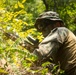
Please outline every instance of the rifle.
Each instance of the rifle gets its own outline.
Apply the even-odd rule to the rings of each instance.
[[[31,52],[33,52],[34,49],[38,47],[39,41],[38,39],[34,39],[33,37],[29,35],[30,36],[25,37],[28,39],[26,40],[21,41],[23,42],[19,42],[19,45],[22,46],[22,47],[27,49]],[[6,32],[1,28],[0,27],[0,31],[3,32],[3,33],[5,36],[13,41],[15,41],[19,38],[21,38],[19,36],[11,33]],[[34,70],[41,68],[40,64],[42,63],[37,63],[39,64],[35,63],[32,67],[31,65],[31,69],[33,70],[36,69]],[[49,71],[52,70],[53,66],[54,65],[48,65],[45,67],[49,69]],[[51,74],[50,72],[49,74]],[[39,62],[40,62],[40,61],[39,60]],[[35,66],[36,65],[38,66]]]
[[[18,43],[20,44],[18,45],[22,46],[22,47],[27,49],[31,52],[36,48],[38,47],[39,41],[38,39],[34,39],[33,37],[29,35],[29,36],[26,37],[27,40],[24,40]],[[7,38],[13,40],[11,41],[15,41],[19,38],[21,38],[19,36],[11,33],[5,32],[1,27],[0,30]]]

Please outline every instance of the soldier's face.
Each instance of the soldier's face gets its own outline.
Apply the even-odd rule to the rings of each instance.
[[[43,36],[46,37],[51,31],[51,26],[49,25],[43,29],[42,32]]]

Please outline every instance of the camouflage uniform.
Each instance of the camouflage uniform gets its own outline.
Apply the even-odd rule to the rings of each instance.
[[[76,75],[76,37],[75,36],[71,31],[64,27],[56,27],[58,28],[54,28],[49,34],[45,39],[44,37],[44,40],[39,44],[39,48],[34,50],[34,52],[33,53],[38,56],[39,60],[44,60],[45,59],[52,58],[53,59],[53,63],[58,64],[60,64],[60,68],[64,70],[65,70],[66,74],[69,75]]]

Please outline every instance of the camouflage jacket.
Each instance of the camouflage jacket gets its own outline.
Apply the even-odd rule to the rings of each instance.
[[[39,45],[38,47],[40,48],[36,49],[35,49],[33,53],[38,56],[39,60],[47,59],[48,58],[52,58],[53,59],[53,63],[58,64],[60,64],[60,68],[66,71],[68,71],[72,69],[74,67],[76,67],[76,37],[75,36],[71,31],[64,27],[60,27],[53,29],[47,37],[45,38],[44,39]]]

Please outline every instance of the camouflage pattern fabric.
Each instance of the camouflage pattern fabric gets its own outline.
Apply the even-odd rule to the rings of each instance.
[[[53,63],[58,64],[59,64],[61,69],[66,71],[67,73],[68,71],[68,75],[70,75],[72,74],[71,73],[70,74],[70,70],[73,70],[74,74],[73,73],[72,75],[74,75],[76,75],[76,71],[75,73],[76,69],[76,37],[75,36],[71,31],[64,27],[57,27],[59,28],[54,28],[46,38],[40,43],[38,47],[40,48],[36,49],[35,49],[33,53],[38,56],[38,59],[42,61],[43,60],[47,60],[45,59],[52,58],[53,59]]]

